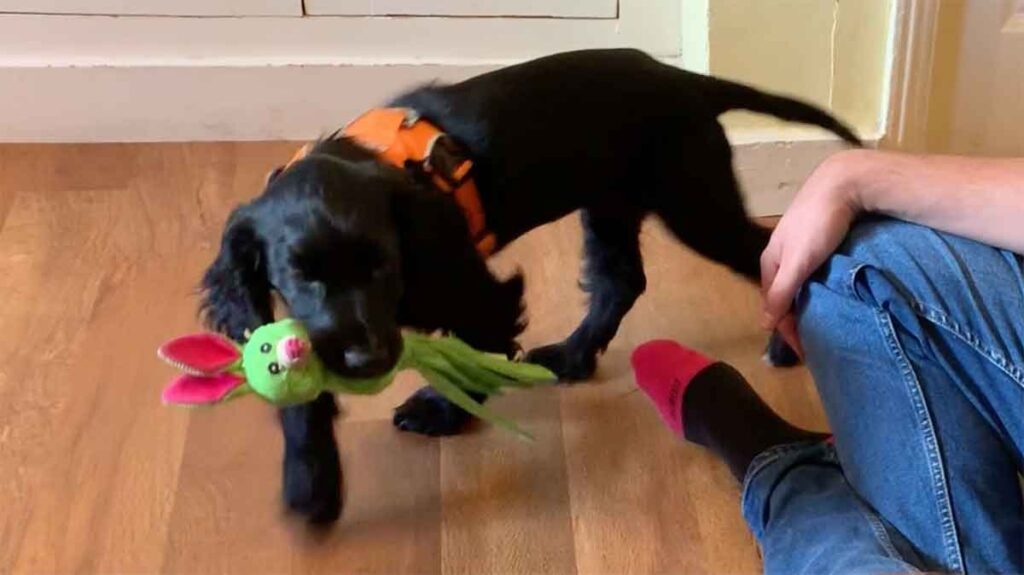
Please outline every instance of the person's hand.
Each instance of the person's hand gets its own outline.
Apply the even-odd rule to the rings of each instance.
[[[853,175],[865,157],[863,151],[849,151],[834,155],[817,168],[804,184],[778,223],[761,258],[761,290],[764,314],[762,324],[765,329],[777,329],[787,342],[799,355],[803,355],[791,310],[793,300],[800,286],[834,251],[841,243],[860,209],[854,194],[855,183]]]

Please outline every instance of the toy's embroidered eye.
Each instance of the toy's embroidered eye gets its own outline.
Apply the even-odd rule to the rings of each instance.
[[[263,353],[268,353],[271,351],[272,347],[270,343],[264,343],[260,346],[259,350]]]
[[[276,375],[277,374],[281,371],[280,365],[276,362],[271,362],[268,366],[268,371],[272,374]]]

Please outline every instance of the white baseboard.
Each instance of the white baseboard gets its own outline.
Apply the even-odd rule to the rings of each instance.
[[[305,140],[327,133],[368,107],[379,104],[404,89],[431,81],[455,81],[495,68],[491,66],[402,65],[353,66],[226,66],[12,67],[0,69],[0,142],[85,142]]]
[[[803,183],[815,168],[828,156],[849,146],[837,139],[828,137],[817,139],[785,140],[781,139],[751,143],[734,144],[734,165],[744,193],[748,212],[753,216],[764,216],[781,215]],[[874,147],[876,140],[865,141],[865,145]]]
[[[329,132],[367,108],[379,104],[405,88],[432,81],[455,81],[495,68],[491,65],[401,65],[361,66],[248,66],[0,67],[0,142],[108,142],[291,140],[307,140]],[[736,146],[736,166],[753,215],[779,214],[807,175],[822,159],[843,146],[832,137],[817,130],[786,127],[777,129],[730,130],[730,138]]]

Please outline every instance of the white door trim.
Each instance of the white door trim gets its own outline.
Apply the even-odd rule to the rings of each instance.
[[[940,5],[938,0],[897,0],[897,12],[894,24],[894,36],[890,93],[885,135],[881,142],[881,147],[910,151],[923,151],[926,146],[934,53]]]
[[[679,58],[681,49],[681,6],[678,0],[622,0],[615,19],[427,17],[361,17],[337,16],[208,18],[125,16],[87,16],[0,14],[0,67],[94,67],[199,66],[370,65],[432,64],[449,65],[503,65],[562,51],[590,48],[635,47],[661,58]]]

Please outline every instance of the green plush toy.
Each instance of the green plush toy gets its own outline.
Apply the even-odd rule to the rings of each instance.
[[[399,371],[412,368],[421,373],[430,385],[450,401],[475,416],[523,436],[530,437],[512,422],[488,410],[466,393],[473,392],[489,396],[499,394],[504,387],[530,387],[538,383],[556,381],[556,375],[542,366],[510,361],[501,356],[477,351],[455,337],[435,337],[414,333],[403,333],[403,353],[392,370],[379,377],[363,379],[343,378],[327,370],[313,353],[307,332],[297,320],[286,319],[260,327],[254,331],[243,347],[224,337],[210,333],[195,334],[174,339],[159,348],[158,356],[184,372],[163,390],[162,398],[165,403],[184,405],[205,405],[218,403],[253,393],[276,405],[283,406],[308,402],[324,391],[365,395],[378,393],[392,382]]]

